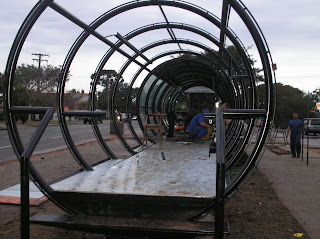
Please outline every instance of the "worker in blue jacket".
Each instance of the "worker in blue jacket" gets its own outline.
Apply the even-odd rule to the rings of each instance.
[[[205,138],[208,132],[208,128],[212,130],[213,130],[213,127],[205,122],[204,115],[205,113],[209,113],[210,112],[206,109],[200,113],[194,116],[191,121],[188,128],[189,135],[195,137],[199,139],[201,139]]]
[[[298,158],[300,157],[301,147],[300,138],[301,140],[301,134],[303,126],[303,121],[298,118],[298,114],[296,113],[293,114],[293,119],[289,121],[287,131],[287,136],[285,137],[289,137],[288,136],[291,131],[290,138],[290,146],[292,157],[296,157]]]

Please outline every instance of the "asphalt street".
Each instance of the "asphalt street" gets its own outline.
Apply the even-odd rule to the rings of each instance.
[[[60,129],[60,126],[55,125],[51,126],[49,125],[46,130],[34,152],[34,155],[50,152],[62,149],[67,147]],[[69,130],[74,142],[77,145],[89,142],[96,141],[95,134],[94,136],[93,130],[90,124],[76,123],[78,124],[69,124]],[[0,164],[17,159],[11,144],[7,130],[0,130]],[[31,137],[36,128],[37,127],[24,127],[21,129],[19,129],[20,136],[22,141],[25,146]],[[98,124],[101,133],[105,140],[111,137],[110,132],[110,120],[104,120],[102,124]],[[134,120],[133,124],[135,128],[139,126]]]

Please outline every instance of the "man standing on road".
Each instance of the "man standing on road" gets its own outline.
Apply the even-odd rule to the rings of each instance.
[[[303,126],[303,121],[298,118],[298,114],[296,113],[293,114],[293,119],[289,121],[287,130],[287,134],[286,136],[288,139],[288,136],[291,130],[290,139],[290,146],[292,157],[296,157],[298,158],[300,157],[301,147],[300,139],[301,137],[301,133]]]

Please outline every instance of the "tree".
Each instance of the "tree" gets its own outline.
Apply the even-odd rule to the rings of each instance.
[[[286,128],[289,121],[292,117],[293,113],[298,113],[300,119],[308,117],[308,114],[315,104],[309,96],[299,89],[288,85],[284,85],[280,83],[276,83],[276,106],[275,121],[276,127]],[[265,85],[263,84],[258,87],[259,94],[262,104],[259,108],[264,108],[263,101],[265,94]]]
[[[46,106],[50,106],[55,105],[54,98],[52,95],[56,90],[58,83],[60,68],[50,65],[44,66],[39,68],[33,65],[25,64],[21,64],[23,65],[17,67],[15,75],[15,87],[21,85],[25,86],[28,92],[29,96],[29,101],[28,105],[31,106],[36,105],[41,106],[45,101]],[[69,79],[69,75],[67,79]]]
[[[83,89],[82,91],[81,89],[81,94],[79,90],[73,89],[69,91],[64,95],[64,106],[66,110],[88,110],[88,98],[89,100],[88,94],[85,94]]]
[[[231,45],[227,47],[226,50],[233,58],[238,65],[241,71],[246,70],[244,61],[235,46]],[[256,78],[256,81],[264,81],[264,79],[262,75],[259,74],[262,72],[262,69],[254,67],[254,65],[256,62],[257,61],[253,59],[251,55],[249,59],[249,63],[253,69],[254,74]],[[204,54],[205,55],[214,62],[215,60],[216,62],[215,57],[214,58],[211,52],[205,51]],[[229,63],[229,57],[225,54],[223,54],[222,58],[228,65]],[[233,65],[232,72],[233,75],[236,70],[236,69]],[[216,55],[218,55],[218,51],[214,51]],[[252,47],[247,47],[246,50],[248,50]],[[246,72],[242,72],[242,74],[244,73]],[[226,69],[227,71],[229,70],[227,69]]]
[[[22,85],[18,85],[17,87],[16,85],[14,92],[14,97],[13,95],[15,105],[22,106],[27,106],[29,102],[30,98],[29,91],[26,87]],[[29,115],[27,114],[15,114],[14,116],[16,121],[20,120],[19,119],[24,123],[28,120]]]
[[[20,84],[15,87],[14,93],[13,97],[16,105],[23,106],[27,106],[29,101],[29,93],[27,89],[24,85]],[[3,105],[3,98],[2,98],[4,94],[4,81],[5,79],[4,74],[0,73],[0,108],[1,106],[0,115],[0,120],[3,120],[3,113],[2,109]],[[15,114],[15,120],[18,121],[19,119],[24,123],[26,122],[28,118],[28,114]]]
[[[98,85],[99,86],[99,90],[97,90],[97,94],[98,98],[96,107],[103,110],[107,110],[108,114],[108,118],[109,116],[109,112],[111,108],[111,99],[115,86],[116,80],[118,76],[118,73],[114,70],[102,70],[98,78],[97,86]],[[125,82],[123,78],[121,78],[117,86],[117,92],[116,97],[117,98],[113,99],[115,109],[116,109],[121,112],[125,110],[126,106],[126,100],[128,96],[129,89],[129,85]],[[91,79],[93,79],[97,76],[95,74],[91,74]]]

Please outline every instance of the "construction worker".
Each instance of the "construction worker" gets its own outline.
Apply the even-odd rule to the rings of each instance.
[[[209,113],[210,112],[206,109],[200,113],[194,116],[191,121],[188,128],[189,135],[198,139],[204,139],[206,136],[208,132],[208,128],[209,129],[213,130],[213,127],[205,122],[204,115],[205,113]]]
[[[301,137],[301,133],[303,126],[303,121],[298,118],[298,114],[296,113],[293,114],[293,119],[289,121],[287,130],[287,134],[286,136],[287,138],[291,130],[290,139],[290,146],[292,157],[296,157],[298,158],[300,157],[301,147],[300,139]]]

